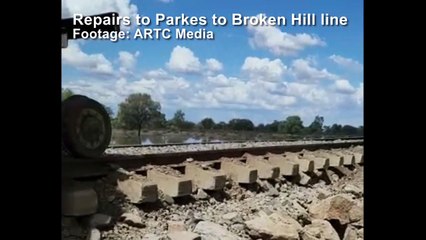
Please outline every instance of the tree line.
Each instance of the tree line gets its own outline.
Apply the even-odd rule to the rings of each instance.
[[[157,130],[164,129],[190,131],[193,130],[212,130],[235,131],[252,131],[276,133],[280,133],[297,136],[322,136],[326,135],[333,136],[363,136],[363,126],[356,127],[348,125],[333,124],[329,126],[324,126],[324,117],[320,116],[316,116],[312,122],[308,126],[304,126],[303,122],[298,115],[289,116],[285,119],[280,121],[276,120],[271,123],[255,125],[250,119],[244,119],[238,118],[232,119],[227,122],[222,121],[216,122],[211,118],[203,118],[200,122],[196,123],[189,121],[185,118],[185,113],[181,110],[177,110],[172,118],[167,120],[164,113],[161,112],[161,104],[153,100],[149,94],[135,93],[128,96],[123,102],[118,105],[118,111],[115,117],[110,107],[105,107],[111,117],[113,128],[131,130],[138,130],[138,137],[143,129],[150,129]],[[62,89],[62,100],[73,95],[72,91],[68,89]]]

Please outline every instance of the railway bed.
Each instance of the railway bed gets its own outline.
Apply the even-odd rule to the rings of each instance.
[[[304,189],[308,190],[320,183],[333,186],[340,180],[350,177],[361,169],[364,162],[362,140],[342,142],[331,142],[297,145],[258,147],[239,149],[224,149],[212,151],[205,151],[153,154],[140,156],[124,155],[108,155],[98,159],[83,159],[63,158],[63,165],[64,188],[63,207],[64,217],[66,218],[96,214],[96,212],[107,213],[117,222],[115,228],[123,228],[121,221],[122,211],[127,212],[135,206],[143,212],[148,211],[150,215],[138,214],[149,219],[159,214],[165,217],[167,224],[173,224],[167,221],[167,211],[197,206],[204,206],[206,198],[213,205],[222,201],[227,201],[227,205],[234,204],[240,208],[244,206],[244,199],[253,191],[253,201],[270,201],[274,196],[285,202],[286,191],[295,191],[296,196]],[[164,232],[161,228],[148,226],[142,230],[125,230],[121,233],[111,230],[104,231],[102,239],[126,239],[127,231],[139,231],[143,235],[148,232]],[[126,210],[107,210],[109,205],[119,200]],[[250,239],[247,231],[233,229],[245,239]],[[210,200],[222,196],[231,195],[229,200]],[[186,230],[196,231],[186,226]],[[155,204],[155,210],[149,209]],[[240,195],[232,195],[239,191]],[[98,190],[106,188],[110,190]],[[246,219],[252,219],[251,215]]]
[[[353,146],[363,145],[363,140],[349,140],[351,141],[333,142],[326,142],[302,144],[279,145],[271,146],[250,147],[221,149],[214,150],[175,152],[161,153],[138,155],[107,154],[102,157],[94,159],[81,159],[68,157],[64,157],[62,162],[63,176],[70,177],[74,174],[87,176],[90,175],[90,170],[93,169],[93,174],[97,175],[105,169],[107,164],[115,164],[126,169],[136,169],[149,164],[156,165],[178,164],[183,162],[190,158],[197,161],[207,161],[216,160],[225,157],[240,157],[247,153],[254,155],[264,155],[268,153],[280,154],[286,152],[298,152],[304,150],[309,150],[341,148],[347,148]]]
[[[285,177],[302,185],[307,185],[313,181],[320,179],[330,183],[336,178],[348,175],[352,169],[357,168],[364,163],[362,141],[346,141],[348,142],[332,143],[327,142],[321,143],[298,145],[274,146],[187,152],[154,154],[140,156],[128,155],[109,155],[96,159],[84,159],[64,158],[62,166],[62,176],[66,185],[72,180],[99,178],[115,172],[119,169],[131,176],[130,172],[145,177],[136,181],[142,186],[148,182],[147,188],[150,194],[153,192],[151,185],[155,185],[161,191],[172,197],[189,196],[195,188],[202,188],[206,190],[222,190],[227,179],[242,184],[254,184],[258,179],[265,180],[272,180],[281,177]],[[148,195],[148,199],[156,198],[156,192],[153,196]],[[142,187],[140,194],[144,195],[144,188]]]

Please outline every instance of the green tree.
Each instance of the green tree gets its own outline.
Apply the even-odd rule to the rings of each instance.
[[[214,120],[211,118],[204,118],[204,119],[200,121],[200,125],[201,125],[203,129],[209,130],[214,128],[215,124]]]
[[[233,130],[240,131],[245,130],[249,131],[254,130],[254,125],[252,121],[248,119],[231,119],[228,124],[229,128]]]
[[[72,96],[73,95],[74,95],[73,91],[67,88],[65,89],[62,88],[62,100],[64,100]]]
[[[185,130],[191,130],[195,128],[196,124],[194,122],[188,121],[184,121],[180,127],[180,129]]]
[[[160,115],[154,117],[150,123],[150,127],[157,129],[162,129],[166,127],[167,125],[167,121],[165,117],[165,114],[161,113]]]
[[[358,131],[358,128],[355,127],[350,125],[344,125],[342,128],[342,133],[346,135],[356,135]]]
[[[278,127],[278,131],[283,133],[292,134],[300,134],[304,128],[303,125],[303,123],[300,117],[296,115],[295,116],[291,116],[287,117],[285,121],[281,122]]]
[[[281,123],[280,121],[274,120],[272,123],[268,124],[265,125],[265,129],[270,132],[278,132],[278,128]]]
[[[324,131],[324,134],[328,135],[331,134],[331,127],[329,126],[325,126],[323,127]]]
[[[129,129],[137,129],[139,141],[141,141],[140,135],[142,127],[148,125],[155,119],[159,118],[161,115],[161,107],[160,103],[152,100],[150,94],[143,94],[139,93],[129,95],[124,102],[119,104],[119,109],[117,117],[119,122],[124,128]]]
[[[309,126],[307,129],[307,132],[310,134],[321,134],[323,130],[323,128],[324,118],[321,116],[316,116],[314,120]]]
[[[214,126],[214,130],[215,129],[225,130],[227,128],[227,124],[224,122],[222,121],[220,122]]]
[[[256,131],[263,132],[265,131],[265,125],[263,123],[259,123],[261,124],[258,124],[255,128]]]
[[[342,125],[338,124],[333,124],[330,129],[330,134],[333,135],[340,135],[342,132]]]
[[[180,109],[176,111],[173,118],[171,120],[171,124],[176,127],[180,129],[183,127],[185,120],[185,113],[181,110]]]

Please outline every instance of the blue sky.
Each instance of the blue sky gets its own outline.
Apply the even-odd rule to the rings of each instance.
[[[214,32],[215,40],[121,40],[116,43],[103,40],[86,40],[70,41],[68,49],[62,49],[62,86],[93,98],[117,111],[117,105],[130,94],[136,92],[148,93],[162,105],[162,110],[169,119],[178,108],[184,111],[188,120],[197,122],[206,117],[211,117],[217,121],[227,121],[233,118],[249,118],[257,124],[280,120],[292,115],[299,115],[307,126],[317,114],[325,117],[325,124],[339,123],[358,126],[363,124],[363,1],[340,1],[324,0],[320,1],[226,0],[207,1],[193,0],[91,0],[62,0],[62,16],[67,17],[73,13],[94,14],[116,10],[123,16],[133,16],[137,14],[148,16],[154,21],[156,13],[163,13],[170,17],[184,14],[190,16],[206,16],[209,22],[206,29]],[[239,13],[245,16],[257,16],[262,13],[268,16],[285,16],[289,22],[292,13],[315,13],[317,17],[317,26],[234,26],[229,23],[223,27],[211,25],[212,14],[224,16],[230,21],[232,13]],[[348,17],[348,26],[330,27],[318,25],[320,13]],[[132,34],[136,27],[129,30]]]

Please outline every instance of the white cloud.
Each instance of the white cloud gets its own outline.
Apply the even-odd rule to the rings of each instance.
[[[312,66],[310,65],[312,65],[309,60],[301,59],[295,59],[292,64],[291,71],[297,81],[306,82],[314,82],[323,79],[336,80],[340,78],[336,75],[331,73],[326,69],[322,69],[320,70]]]
[[[115,111],[118,104],[124,100],[130,93],[148,93],[165,108],[172,109],[185,108],[210,109],[214,108],[221,111],[269,110],[273,112],[283,112],[287,115],[292,114],[299,114],[303,117],[308,116],[311,120],[315,115],[332,116],[338,118],[341,111],[350,112],[356,116],[362,114],[363,96],[363,82],[357,87],[352,86],[349,81],[318,67],[315,58],[296,59],[289,69],[278,59],[272,60],[267,58],[247,57],[241,67],[242,76],[231,77],[219,72],[223,70],[223,64],[214,58],[210,58],[202,61],[188,48],[177,46],[178,54],[174,56],[172,52],[168,65],[169,70],[160,68],[151,70],[141,74],[134,71],[139,52],[133,53],[122,51],[118,53],[117,65],[118,74],[113,74],[114,70],[110,61],[101,54],[87,54],[81,50],[78,41],[70,44],[70,48],[64,50],[63,63],[84,71],[97,74],[83,76],[77,81],[65,81],[63,86],[72,90],[77,93],[89,96],[110,107]],[[198,74],[197,79],[188,80],[183,77],[175,75],[170,70],[176,69],[176,57],[185,63],[177,66],[180,71],[191,69]],[[295,79],[282,80],[288,71],[293,75]],[[178,52],[183,48],[184,56]],[[333,81],[318,81],[322,79],[328,79]]]
[[[129,52],[125,51],[120,51],[118,60],[120,65],[120,69],[119,67],[120,72],[125,73],[131,73],[131,72],[134,68],[136,64],[137,58],[141,52],[137,51],[133,54]]]
[[[286,94],[290,96],[295,96],[300,104],[293,108],[294,111],[303,111],[305,115],[309,112],[314,115],[325,115],[326,113],[332,115],[346,111],[356,112],[362,110],[363,98],[363,83],[360,83],[360,87],[356,89],[346,83],[344,82],[348,80],[340,80],[332,84],[331,88],[322,86],[322,85],[315,83],[303,83],[295,82],[287,83]],[[342,91],[337,91],[336,85],[340,85]],[[349,90],[353,90],[350,93]]]
[[[357,104],[361,106],[363,105],[363,95],[364,89],[363,82],[361,82],[355,92],[352,96],[352,97]]]
[[[167,106],[177,99],[184,97],[190,98],[191,96],[190,92],[188,92],[190,86],[189,82],[182,78],[171,75],[161,69],[160,69],[150,71],[135,81],[130,81],[124,77],[122,77],[117,80],[107,80],[92,78],[83,78],[78,81],[74,81],[63,84],[63,87],[72,89],[76,93],[85,95],[91,97],[104,104],[115,108],[120,103],[130,94],[135,93],[149,93],[155,101],[159,101],[162,106]]]
[[[159,69],[157,69],[149,71],[144,75],[146,79],[147,78],[162,80],[166,80],[170,78],[170,74],[163,69],[161,68]]]
[[[330,59],[338,65],[353,70],[358,71],[362,71],[363,69],[363,64],[362,64],[355,60],[350,58],[346,58],[338,55],[332,55],[328,58]]]
[[[207,59],[203,65],[200,60],[194,53],[191,49],[177,45],[172,51],[169,60],[166,65],[169,69],[175,72],[184,73],[193,73],[211,75],[221,71],[223,68],[223,64],[216,59],[212,58]]]
[[[220,74],[216,76],[208,76],[207,78],[207,82],[211,85],[212,85],[216,87],[228,87],[232,85],[234,81],[240,81],[236,78],[231,77],[229,78],[222,74]]]
[[[210,107],[238,109],[264,109],[275,110],[283,107],[285,108],[296,103],[296,98],[292,96],[288,96],[283,92],[279,92],[275,91],[279,85],[277,82],[269,82],[254,80],[245,81],[235,77],[228,77],[222,74],[215,76],[208,76],[204,83],[198,85],[196,93],[194,95],[195,103],[200,107]]]
[[[278,56],[285,56],[294,55],[308,47],[321,46],[325,46],[325,42],[321,40],[318,36],[312,35],[305,33],[291,34],[286,32],[282,32],[278,27],[272,26],[268,26],[260,25],[256,26],[252,25],[248,25],[248,30],[251,35],[249,39],[250,45],[254,48],[265,49]]]
[[[108,75],[112,75],[114,71],[113,72],[113,67],[111,62],[102,54],[88,54],[83,52],[77,42],[70,42],[67,48],[62,50],[62,60],[63,64],[72,66],[79,70],[84,71],[90,73]]]
[[[279,81],[287,68],[280,59],[270,60],[267,58],[262,58],[262,59],[255,57],[247,57],[244,62],[241,69],[244,73],[248,75],[250,79],[256,79],[262,81],[270,81],[272,82]]]
[[[99,14],[107,12],[118,12],[122,16],[135,16],[138,10],[136,5],[130,3],[130,0],[89,0],[91,1],[83,0],[62,0],[62,17],[65,18],[72,17],[72,14],[76,14],[79,13],[85,15],[92,15]]]
[[[75,93],[84,95],[94,99],[99,102],[114,109],[117,105],[120,102],[124,99],[119,94],[117,89],[113,87],[115,83],[113,81],[109,81],[101,80],[97,78],[92,78],[82,77],[80,80],[63,83],[63,87],[71,89]]]
[[[350,83],[348,80],[342,79],[338,79],[340,80],[336,80],[334,85],[334,89],[339,93],[347,94],[351,94],[355,92],[356,90]]]
[[[223,64],[217,60],[213,58],[211,58],[206,60],[206,67],[208,71],[214,72],[218,72],[223,70]]]
[[[158,79],[153,77],[156,73],[149,73],[137,81],[124,81],[120,82],[118,86],[125,95],[132,93],[137,93],[141,92],[150,94],[156,101],[160,101],[163,106],[168,104],[170,100],[179,97],[184,96],[189,94],[185,90],[189,88],[190,84],[183,78],[170,75],[163,75],[163,79]]]
[[[287,84],[287,94],[303,99],[314,105],[325,105],[332,104],[333,100],[332,102],[331,96],[327,91],[316,84],[309,84],[294,82],[292,82]]]
[[[159,0],[160,2],[169,3],[173,2],[175,0]]]
[[[134,81],[122,77],[117,80],[113,78],[107,81],[98,79],[84,79],[80,81],[65,83],[64,87],[70,88],[77,93],[87,95],[116,110],[117,105],[125,99],[131,93],[149,93],[155,101],[159,101],[163,108],[174,109],[183,108],[212,109],[221,109],[221,111],[267,110],[285,113],[285,117],[291,114],[297,114],[310,121],[317,115],[337,117],[344,109],[355,114],[362,110],[363,96],[363,86],[362,82],[353,94],[340,94],[327,87],[317,83],[283,82],[270,82],[251,80],[246,80],[236,77],[229,77],[223,74],[219,74],[215,76],[206,76],[196,81],[189,81],[181,77],[175,76],[163,69],[154,69],[139,76],[138,80]]]
[[[201,71],[201,64],[199,58],[195,56],[193,52],[188,48],[180,46],[177,46],[172,50],[170,58],[166,65],[170,70],[183,73],[197,73]]]

